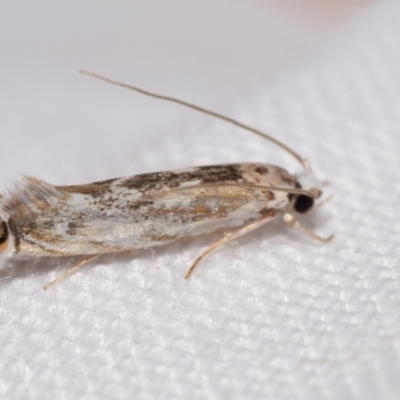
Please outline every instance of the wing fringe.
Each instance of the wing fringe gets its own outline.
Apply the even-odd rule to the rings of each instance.
[[[7,216],[13,213],[13,211],[21,207],[31,210],[33,206],[43,203],[51,204],[65,197],[65,194],[60,191],[54,186],[39,179],[31,176],[23,175],[21,180],[15,182],[13,186],[0,196],[0,212],[2,217]]]

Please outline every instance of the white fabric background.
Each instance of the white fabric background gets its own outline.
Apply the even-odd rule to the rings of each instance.
[[[398,201],[400,193],[398,174],[400,167],[400,3],[396,0],[388,0],[361,10],[341,26],[333,29],[311,53],[308,32],[296,43],[305,53],[302,63],[288,69],[289,61],[283,56],[275,69],[287,70],[264,77],[258,74],[258,95],[246,92],[243,101],[236,100],[244,87],[227,93],[235,99],[236,111],[229,114],[276,135],[310,159],[319,178],[331,181],[325,192],[334,194],[334,200],[315,213],[304,217],[304,223],[322,235],[336,234],[334,242],[322,246],[278,221],[217,252],[204,261],[189,282],[182,279],[191,262],[215,237],[201,238],[138,253],[135,257],[107,256],[46,293],[40,288],[73,264],[73,260],[49,262],[43,260],[5,265],[0,272],[0,394],[2,398],[96,399],[222,399],[398,399],[400,391],[400,290]],[[97,46],[98,59],[89,57],[78,45],[74,60],[60,55],[72,51],[55,33],[59,23],[42,16],[40,8],[20,13],[8,20],[7,29],[27,41],[24,54],[13,51],[14,37],[1,43],[5,52],[2,99],[0,187],[10,185],[19,170],[58,184],[70,184],[169,168],[216,163],[257,160],[276,163],[293,171],[299,170],[295,162],[271,145],[222,123],[212,121],[75,74],[79,67],[91,68],[129,82],[204,104],[208,74],[218,78],[209,71],[190,87],[176,85],[180,77],[189,82],[178,57],[179,76],[168,86],[172,65],[152,79],[160,64],[137,75],[134,68],[135,50],[126,57],[125,71],[113,66],[122,63],[123,47],[111,54]],[[86,26],[82,21],[75,38],[78,44],[83,27],[93,34],[82,38],[86,46],[108,36],[93,25]],[[229,98],[217,94],[214,106],[229,107]],[[29,34],[34,22],[38,27],[40,47]],[[227,71],[226,86],[235,79],[235,72]],[[247,16],[235,4],[234,14]],[[227,10],[215,8],[216,16]],[[46,48],[56,53],[48,58]],[[103,68],[101,60],[112,60]],[[150,46],[148,64],[153,62]]]

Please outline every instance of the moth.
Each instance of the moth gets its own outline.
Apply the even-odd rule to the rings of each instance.
[[[26,176],[0,197],[0,254],[22,259],[46,256],[85,256],[81,261],[43,288],[46,289],[73,273],[90,261],[103,254],[155,247],[179,240],[218,231],[222,233],[222,237],[202,253],[194,262],[186,274],[187,279],[201,260],[219,246],[245,235],[280,216],[293,228],[301,227],[307,234],[322,242],[329,241],[333,236],[323,238],[300,224],[295,215],[311,210],[322,192],[311,170],[310,163],[280,141],[264,133],[225,116],[177,99],[156,94],[85,71],[80,72],[113,84],[133,90],[149,96],[177,103],[224,120],[258,135],[276,144],[288,152],[302,164],[303,171],[295,176],[279,166],[262,163],[248,163],[217,165],[158,172],[113,179],[81,185],[69,186],[56,186],[32,177]]]

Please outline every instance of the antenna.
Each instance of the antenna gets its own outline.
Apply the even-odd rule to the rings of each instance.
[[[157,94],[142,89],[135,86],[116,81],[105,77],[95,73],[83,70],[79,70],[80,73],[93,77],[112,84],[118,86],[132,90],[151,97],[176,103],[195,110],[205,114],[213,116],[260,136],[272,142],[286,151],[301,163],[304,169],[309,170],[310,168],[308,161],[304,159],[296,152],[284,143],[265,133],[242,123],[236,120],[218,113],[193,104],[188,102],[171,97]]]

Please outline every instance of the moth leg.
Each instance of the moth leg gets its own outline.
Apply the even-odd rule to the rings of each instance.
[[[335,235],[330,235],[329,237],[325,238],[322,237],[317,234],[313,231],[307,228],[300,223],[292,214],[288,213],[284,213],[283,218],[283,219],[291,228],[296,229],[300,228],[307,234],[311,237],[321,242],[326,243],[332,240],[334,236]]]
[[[96,255],[91,255],[85,258],[77,264],[69,269],[61,275],[51,282],[47,284],[42,288],[45,290],[47,290],[52,286],[57,283],[66,278],[75,272],[84,265],[88,263],[90,261],[100,256],[99,254],[94,254]]]
[[[314,206],[310,211],[310,212],[314,212],[322,207],[332,200],[334,196],[331,193],[331,195]]]
[[[275,212],[273,215],[269,214],[269,215],[246,226],[235,231],[225,234],[225,236],[212,245],[201,254],[194,262],[190,268],[185,276],[185,279],[188,279],[191,275],[196,267],[200,262],[203,258],[222,245],[232,240],[234,240],[258,228],[267,223],[273,219],[275,215]]]

